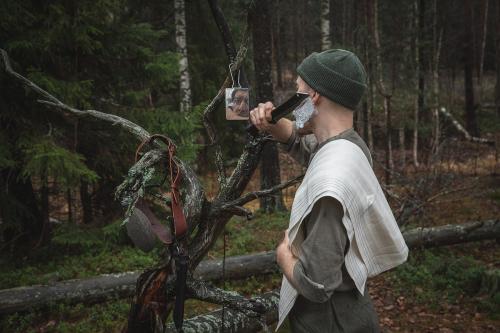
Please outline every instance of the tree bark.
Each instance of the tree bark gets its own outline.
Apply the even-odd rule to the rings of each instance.
[[[320,22],[321,28],[321,49],[323,50],[327,50],[331,48],[330,25],[330,0],[321,0],[321,18]]]
[[[268,325],[275,323],[278,319],[277,307],[279,299],[279,291],[272,291],[251,299],[265,306],[266,310],[264,314],[259,317],[247,316],[241,310],[225,309],[223,322],[222,317],[223,313],[221,309],[202,315],[197,316],[186,320],[183,329],[183,333],[213,333],[222,331],[227,333],[232,332],[244,333],[265,332],[270,332]],[[177,332],[174,326],[170,324],[166,328],[165,333],[173,333]]]
[[[180,112],[188,112],[191,108],[191,91],[189,70],[187,49],[186,42],[187,29],[185,11],[185,0],[174,0],[175,20],[176,39],[177,51],[180,55],[179,62],[179,69],[180,77],[179,81],[180,87]]]
[[[259,102],[273,101],[272,67],[271,69],[272,59],[271,51],[272,49],[271,40],[272,33],[270,3],[266,0],[257,0],[249,16],[250,24],[252,28],[253,44],[253,53],[256,83],[256,97]],[[276,185],[281,182],[278,148],[276,142],[268,142],[265,146],[262,153],[260,173],[261,181],[261,189],[265,189]],[[260,209],[266,212],[280,211],[285,209],[281,192],[279,192],[274,196],[264,197],[260,199]]]

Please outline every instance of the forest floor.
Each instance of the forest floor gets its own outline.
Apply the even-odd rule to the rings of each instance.
[[[480,287],[486,270],[500,270],[500,242],[492,240],[430,249],[412,249],[408,262],[369,281],[368,286],[384,332],[500,332],[500,292],[498,288],[491,296]],[[5,253],[0,256],[0,289],[86,277],[102,274],[143,269],[152,265],[159,253],[145,254],[132,247],[120,225],[120,220],[103,228],[83,228],[72,225],[62,225],[56,232],[51,246],[22,257]],[[479,162],[445,164],[438,172],[411,173],[399,179],[401,183],[390,188],[397,197],[419,198],[416,209],[407,221],[407,228],[500,218],[500,176],[492,174],[491,156],[483,156]],[[91,306],[56,304],[45,310],[10,315],[0,318],[0,332],[119,332],[127,318],[130,299],[121,299]],[[254,219],[249,221],[235,216],[227,227],[226,255],[230,256],[275,249],[288,223],[288,212],[265,215],[257,212]],[[224,288],[236,290],[248,296],[278,288],[281,280],[279,273],[236,281],[226,281]],[[186,317],[214,310],[218,306],[191,300],[187,302]],[[301,169],[282,157],[283,180],[299,173]],[[222,257],[223,242],[220,238],[207,259]],[[286,205],[290,207],[294,188],[284,191]],[[399,206],[396,199],[390,200],[396,212]],[[258,186],[257,182],[250,184],[248,191]],[[257,203],[250,203],[249,208],[258,209]],[[286,325],[279,332],[288,332]]]

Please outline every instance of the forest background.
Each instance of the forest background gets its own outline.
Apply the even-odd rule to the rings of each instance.
[[[247,31],[251,38],[242,67],[242,84],[250,86],[251,104],[269,100],[279,104],[295,90],[295,67],[311,52],[332,48],[350,49],[360,57],[369,75],[367,94],[355,114],[356,129],[368,144],[376,161],[374,167],[403,230],[476,221],[494,221],[497,233],[500,208],[498,145],[500,137],[500,5],[497,1],[409,0],[395,2],[384,0],[232,1],[222,0],[217,3],[222,9],[237,48]],[[149,1],[119,0],[77,1],[5,1],[0,4],[0,48],[7,52],[13,69],[75,109],[92,109],[121,116],[152,132],[168,135],[179,146],[179,156],[197,172],[209,197],[217,188],[217,166],[213,161],[214,148],[203,126],[203,113],[227,76],[235,54],[231,55],[214,19],[212,1],[190,0]],[[138,141],[124,130],[90,117],[76,117],[37,102],[38,96],[6,73],[4,57],[0,73],[0,289],[141,269],[153,266],[161,251],[146,254],[133,247],[122,225],[123,209],[113,194],[133,163]],[[489,240],[438,248],[414,250],[408,264],[373,281],[372,293],[383,327],[388,331],[496,331],[500,328],[499,257],[498,233]],[[0,324],[2,331],[74,332],[119,331],[126,319],[130,300],[124,298],[92,306],[57,304],[27,314],[23,312],[2,316]],[[244,206],[256,214],[252,222],[235,216],[226,229],[226,254],[235,255],[274,249],[285,227],[296,184],[279,193]],[[270,142],[265,146],[261,163],[246,191],[264,189],[300,174],[303,169]],[[245,122],[226,122],[222,105],[215,112],[214,122],[226,169],[233,169],[247,139]],[[231,287],[247,295],[274,289],[279,283],[279,273],[231,282]],[[188,314],[204,313],[215,308],[193,300]],[[207,257],[220,258],[224,247],[220,239]]]

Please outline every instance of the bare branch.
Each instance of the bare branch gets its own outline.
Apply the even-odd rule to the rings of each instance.
[[[2,49],[0,49],[6,72],[27,87],[45,98],[37,101],[42,104],[49,105],[68,112],[78,117],[89,116],[111,123],[113,125],[118,125],[137,137],[141,141],[146,139],[151,135],[144,128],[128,120],[115,115],[110,114],[94,110],[81,110],[71,107],[64,103],[48,92],[43,89],[33,82],[13,70],[10,63],[10,60],[6,51]]]
[[[292,179],[268,189],[251,192],[246,194],[235,200],[228,202],[224,203],[221,208],[224,210],[230,209],[232,207],[237,206],[241,206],[249,202],[262,197],[271,195],[281,190],[291,186],[299,182],[303,179],[304,175],[300,175]]]
[[[247,220],[249,220],[253,218],[253,213],[248,209],[244,207],[240,206],[231,206],[226,209],[226,211],[231,213],[237,216],[242,216],[247,218]]]

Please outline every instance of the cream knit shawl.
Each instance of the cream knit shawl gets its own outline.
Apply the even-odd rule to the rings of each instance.
[[[311,211],[315,202],[324,196],[331,196],[338,200],[342,205],[344,213],[342,221],[347,233],[350,246],[345,258],[346,268],[360,293],[364,294],[366,279],[401,264],[406,261],[408,254],[408,248],[401,233],[388,203],[370,164],[360,147],[344,138],[329,142],[321,147],[311,161],[304,178],[295,195],[292,207],[288,231],[292,251],[297,255],[303,240],[299,228],[303,220]],[[288,280],[283,275],[279,305],[279,320],[276,330],[281,325],[293,306],[298,294]]]

